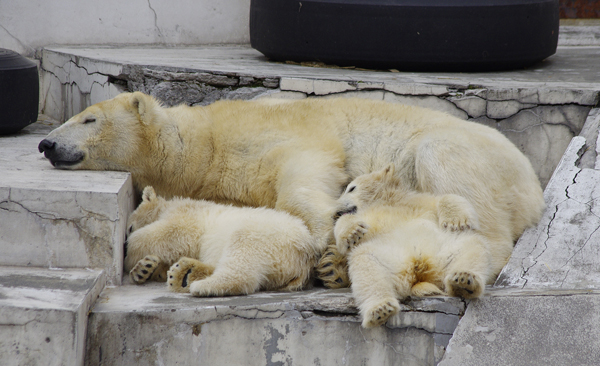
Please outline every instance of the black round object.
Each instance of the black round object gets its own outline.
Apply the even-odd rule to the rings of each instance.
[[[485,71],[521,68],[542,60],[556,52],[559,27],[559,0],[251,0],[250,25],[251,46],[269,58],[278,61],[316,61],[343,66],[414,71]]]
[[[13,51],[0,48],[0,135],[13,134],[37,120],[39,99],[39,79],[37,65],[32,61]]]

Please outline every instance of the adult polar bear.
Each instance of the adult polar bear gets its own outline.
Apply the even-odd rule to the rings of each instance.
[[[477,210],[481,230],[490,242],[492,254],[500,259],[492,262],[502,264],[490,270],[497,274],[509,257],[515,241],[525,228],[537,222],[544,206],[541,187],[528,159],[506,138],[496,130],[476,123],[464,121],[446,114],[416,107],[361,99],[307,99],[301,100],[261,99],[253,101],[220,101],[204,107],[181,106],[164,108],[155,99],[140,92],[126,93],[89,107],[49,134],[38,147],[56,168],[130,171],[138,191],[151,184],[159,195],[166,197],[182,196],[250,206],[265,206],[286,211],[303,219],[325,254],[317,267],[317,274],[328,287],[348,286],[344,259],[336,252],[332,237],[333,217],[338,197],[346,183],[358,176],[378,170],[392,162],[396,167],[396,173],[409,188],[438,195],[455,194],[466,197]]]

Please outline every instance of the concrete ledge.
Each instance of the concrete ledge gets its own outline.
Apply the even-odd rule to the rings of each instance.
[[[0,267],[0,356],[3,365],[10,366],[35,365],[62,366],[83,365],[88,312],[106,282],[103,271],[70,270],[54,270],[18,267]]]
[[[50,128],[41,128],[37,123],[28,127],[18,135],[0,137],[0,225],[0,265],[53,267],[85,267],[105,269],[110,283],[120,283],[122,274],[123,250],[122,246],[126,230],[126,218],[133,208],[134,200],[132,182],[129,173],[117,172],[70,171],[54,169],[38,150],[37,146]]]
[[[130,285],[105,289],[90,315],[86,364],[94,365],[163,364],[252,365],[279,365],[287,364],[342,365],[346,364],[377,365],[397,364],[408,365],[435,364],[442,356],[448,341],[466,306],[459,298],[437,298],[417,299],[405,303],[401,312],[385,326],[367,330],[360,327],[360,320],[349,290],[333,290],[317,289],[295,293],[278,293],[264,292],[248,296],[217,298],[194,298],[188,295],[169,293],[165,285],[156,283],[140,286]]]

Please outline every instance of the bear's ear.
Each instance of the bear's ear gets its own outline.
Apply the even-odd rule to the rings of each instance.
[[[130,99],[131,106],[137,113],[140,117],[140,119],[143,123],[147,123],[152,120],[151,115],[153,108],[154,103],[152,97],[143,93],[139,92],[134,92],[131,96],[131,101]]]
[[[156,194],[152,186],[146,186],[143,191],[142,198],[143,202],[151,202],[155,200],[156,198]]]

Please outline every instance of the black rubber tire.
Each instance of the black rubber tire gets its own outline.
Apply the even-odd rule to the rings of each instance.
[[[315,61],[343,66],[414,71],[485,71],[521,68],[531,65],[556,53],[559,27],[559,0],[251,0],[250,19],[250,32],[251,46],[272,60],[281,61]]]
[[[37,66],[34,62],[13,51],[0,48],[0,135],[14,134],[30,124],[36,121],[38,116],[39,92],[39,78]]]

